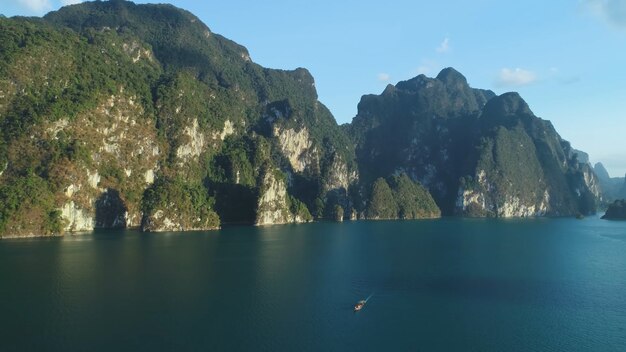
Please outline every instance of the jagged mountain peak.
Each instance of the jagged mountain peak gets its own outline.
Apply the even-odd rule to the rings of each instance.
[[[530,115],[534,116],[528,105],[520,95],[516,92],[508,92],[490,99],[484,107],[484,116],[502,117],[513,116]]]
[[[132,36],[151,45],[153,51],[158,60],[167,67],[182,68],[192,67],[201,71],[200,76],[212,71],[211,66],[232,65],[242,65],[251,60],[248,50],[244,47],[230,40],[212,32],[209,27],[193,14],[185,10],[169,4],[136,4],[131,1],[117,1],[101,1],[87,2],[63,7],[44,16],[45,21],[62,28],[70,28],[79,33],[88,33],[93,30],[100,32],[113,31],[123,35]]]
[[[604,165],[600,162],[599,162],[594,165],[594,170],[599,179],[604,181],[605,180],[609,180],[610,178],[610,176]]]
[[[190,12],[170,4],[136,4],[130,1],[118,0],[100,1],[85,2],[63,7],[44,16],[47,21],[63,24],[77,31],[89,28],[101,29],[106,27],[119,30],[128,27],[136,29],[137,24],[144,22],[159,22],[173,29],[189,26],[196,27],[203,30],[209,30],[209,27],[196,16]]]
[[[406,81],[401,81],[397,83],[395,87],[400,90],[413,93],[420,91],[423,88],[428,88],[433,86],[434,79],[428,77],[423,74],[419,75]]]
[[[458,85],[460,84],[465,85],[469,85],[465,76],[455,69],[451,67],[447,67],[440,71],[436,78],[438,80],[442,82],[447,85]]]
[[[420,74],[408,80],[399,82],[395,87],[399,89],[411,92],[417,92],[424,88],[428,89],[440,84],[442,84],[447,87],[460,90],[471,89],[465,76],[455,69],[451,67],[442,69],[439,74],[434,78],[429,77],[423,74]]]

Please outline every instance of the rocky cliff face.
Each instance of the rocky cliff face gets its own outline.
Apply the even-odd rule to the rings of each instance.
[[[309,222],[313,219],[306,208],[298,209],[297,205],[292,203],[297,201],[289,197],[284,176],[279,170],[269,168],[262,174],[260,194],[258,200],[256,221],[255,225],[259,226],[266,225]]]
[[[515,93],[508,93],[488,101],[480,118],[480,138],[476,155],[476,173],[470,176],[460,187],[464,195],[469,191],[484,195],[485,206],[460,199],[457,203],[463,204],[463,208],[456,208],[459,213],[469,215],[483,215],[505,217],[524,217],[529,216],[587,214],[593,213],[601,196],[596,177],[586,163],[579,162],[574,151],[567,142],[562,140],[549,122],[536,118],[522,99]]]
[[[74,169],[70,165],[61,176],[66,198],[64,209],[73,208],[93,218],[93,226],[104,228],[116,227],[131,228],[139,227],[141,220],[141,198],[128,196],[133,193],[140,194],[154,181],[154,174],[158,171],[162,146],[158,142],[156,126],[140,105],[135,103],[136,97],[125,95],[122,88],[119,93],[109,97],[93,110],[86,111],[72,121],[62,120],[55,122],[52,127],[47,129],[49,139],[53,140],[62,134],[91,152],[89,156],[85,158],[83,167]],[[82,221],[82,227],[71,218],[63,218],[67,221],[65,231],[89,231],[88,221]]]
[[[224,222],[260,223],[267,224],[310,220],[309,208],[316,208],[316,217],[326,217],[325,210],[347,200],[348,187],[356,181],[353,147],[328,110],[318,101],[312,76],[304,69],[289,71],[266,69],[253,63],[245,48],[212,32],[192,14],[168,5],[136,5],[130,2],[88,2],[48,14],[43,20],[19,19],[0,19],[3,59],[0,63],[0,213],[0,235],[41,235],[90,230],[96,227],[140,227],[145,231],[168,231],[218,228],[222,217]],[[266,167],[288,176],[280,181],[261,178]],[[271,216],[272,211],[256,212],[257,207],[288,210],[292,217]]]
[[[302,172],[308,167],[319,168],[319,159],[317,150],[313,147],[313,143],[309,135],[307,128],[302,128],[299,132],[292,129],[281,130],[279,126],[274,127],[273,135],[277,138],[280,149],[285,158],[287,158],[292,169],[296,172]]]
[[[393,86],[389,85],[381,95],[368,95],[363,97],[358,107],[358,114],[348,128],[357,145],[356,152],[360,176],[366,184],[377,178],[403,172],[429,189],[445,213],[452,214],[458,189],[457,184],[460,174],[467,172],[466,162],[468,150],[463,145],[464,141],[471,139],[474,133],[470,121],[477,119],[486,101],[494,96],[493,92],[473,89],[469,87],[465,78],[454,69],[445,69],[434,79],[421,75]]]
[[[471,89],[461,74],[450,68],[444,70],[434,79],[422,76],[387,87],[380,96],[364,96],[350,130],[357,144],[357,159],[362,177],[370,179],[400,172],[404,172],[427,187],[444,213],[474,216],[515,217],[586,214],[594,212],[600,195],[597,179],[587,164],[579,162],[568,142],[562,140],[549,122],[537,118],[517,93],[509,93],[498,96],[489,91]]]
[[[599,182],[590,167],[576,159],[577,153],[556,132],[550,123],[534,116],[524,101],[514,93],[496,97],[493,92],[471,88],[460,73],[449,67],[433,79],[422,75],[386,88],[383,94],[363,96],[352,124],[340,127],[317,96],[313,77],[303,68],[290,71],[266,69],[254,63],[245,48],[213,32],[193,15],[169,5],[137,5],[127,1],[81,3],[46,15],[43,19],[0,19],[0,235],[50,235],[103,228],[141,228],[145,231],[211,230],[223,223],[270,224],[308,221],[316,219],[373,218],[414,219],[448,214],[509,217],[514,216],[565,215],[592,212],[600,195]]]

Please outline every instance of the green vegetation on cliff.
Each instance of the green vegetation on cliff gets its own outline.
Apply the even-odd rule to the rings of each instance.
[[[319,206],[329,209],[340,200],[336,196],[336,168],[341,168],[342,176],[354,170],[354,150],[347,136],[326,108],[317,99],[313,77],[304,68],[291,71],[266,69],[252,62],[245,48],[215,33],[189,12],[167,5],[137,5],[127,1],[98,1],[66,7],[40,18],[0,18],[0,186],[4,195],[12,194],[22,207],[32,202],[28,212],[7,202],[7,206],[0,206],[0,232],[16,235],[43,234],[89,229],[89,225],[138,227],[160,209],[172,221],[171,206],[158,209],[147,205],[170,198],[180,200],[183,211],[204,211],[201,222],[211,228],[220,222],[207,215],[217,211],[223,222],[253,223],[257,215],[256,205],[261,193],[260,172],[265,164],[289,174],[285,210],[306,221],[312,218],[308,210]],[[306,150],[284,148],[285,138],[275,131],[307,131]],[[25,174],[38,180],[39,197],[30,197],[19,181]],[[208,203],[198,200],[205,197],[180,198],[182,191],[204,192],[212,201]],[[293,170],[289,160],[301,159],[305,170]],[[166,193],[163,198],[155,198],[154,187]],[[344,195],[349,184],[342,182]],[[31,219],[48,219],[44,223]]]
[[[206,188],[200,184],[193,184],[178,178],[176,179],[160,179],[145,192],[143,203],[144,221],[141,228],[145,231],[166,230],[172,231],[179,230],[212,229],[219,228],[220,222],[218,215],[213,210],[215,200],[209,196]]]
[[[62,233],[62,227],[63,223],[59,211],[55,208],[54,195],[46,181],[37,175],[29,174],[19,178],[9,185],[6,184],[0,185],[0,226],[0,237],[4,234],[39,235],[43,234],[47,235],[58,234]],[[32,231],[33,225],[34,222],[38,232]]]
[[[384,178],[377,178],[372,185],[371,193],[366,211],[366,217],[369,219],[393,219],[397,218],[398,212],[398,206],[394,198],[393,192]]]
[[[402,171],[425,186],[431,193],[444,214],[515,217],[526,216],[590,214],[594,212],[600,195],[597,179],[588,165],[578,161],[572,147],[559,136],[549,122],[536,117],[517,93],[506,93],[496,97],[493,92],[471,88],[464,77],[452,68],[446,68],[435,79],[421,75],[393,86],[389,85],[380,95],[363,95],[352,124],[346,127],[356,144],[357,161],[362,184]]]
[[[131,2],[117,0],[80,3],[38,18],[0,18],[0,235],[38,235],[87,230],[97,227],[141,227],[149,231],[216,228],[222,223],[280,223],[362,216],[368,218],[409,219],[438,216],[442,213],[489,216],[563,215],[593,212],[599,194],[591,167],[578,161],[571,146],[559,136],[549,122],[536,118],[517,93],[496,97],[494,92],[470,88],[465,77],[453,69],[445,69],[434,79],[422,75],[386,88],[382,95],[365,95],[359,104],[359,112],[351,125],[338,126],[329,110],[318,100],[313,78],[306,69],[274,70],[254,64],[245,48],[213,32],[193,14],[169,5],[136,5]]]
[[[411,219],[432,218],[439,217],[441,213],[430,194],[418,183],[411,180],[404,172],[399,175],[389,177],[389,184],[384,178],[379,178],[373,183],[365,214],[366,218],[371,219]]]
[[[422,186],[418,183],[411,180],[404,172],[399,175],[391,177],[390,181],[390,185],[393,191],[394,198],[398,206],[398,217],[401,219],[409,219],[432,218],[439,217],[441,213],[430,193]]]

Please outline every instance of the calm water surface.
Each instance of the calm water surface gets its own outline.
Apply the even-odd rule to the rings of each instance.
[[[52,239],[0,240],[0,351],[441,351],[626,351],[626,223],[589,218],[584,220],[564,219],[513,220],[445,219],[432,221],[329,223],[261,228],[233,227],[216,232],[196,233],[141,234],[136,232],[100,232],[90,235]],[[373,293],[372,298],[361,312],[354,314],[351,305]]]

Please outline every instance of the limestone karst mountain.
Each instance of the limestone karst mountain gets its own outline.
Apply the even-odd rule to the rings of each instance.
[[[141,228],[145,231],[204,230],[218,228],[222,223],[273,224],[310,221],[314,219],[408,219],[437,217],[441,214],[499,217],[585,214],[593,212],[600,195],[596,176],[547,121],[535,117],[520,96],[512,92],[497,97],[492,91],[471,88],[463,75],[449,67],[434,78],[421,76],[387,87],[381,95],[364,95],[353,123],[339,127],[329,110],[318,99],[313,77],[303,67],[292,71],[269,69],[254,63],[245,48],[215,33],[191,13],[169,5],[139,5],[120,0],[89,2],[68,6],[40,18],[0,18],[0,236],[37,236],[105,228]]]

